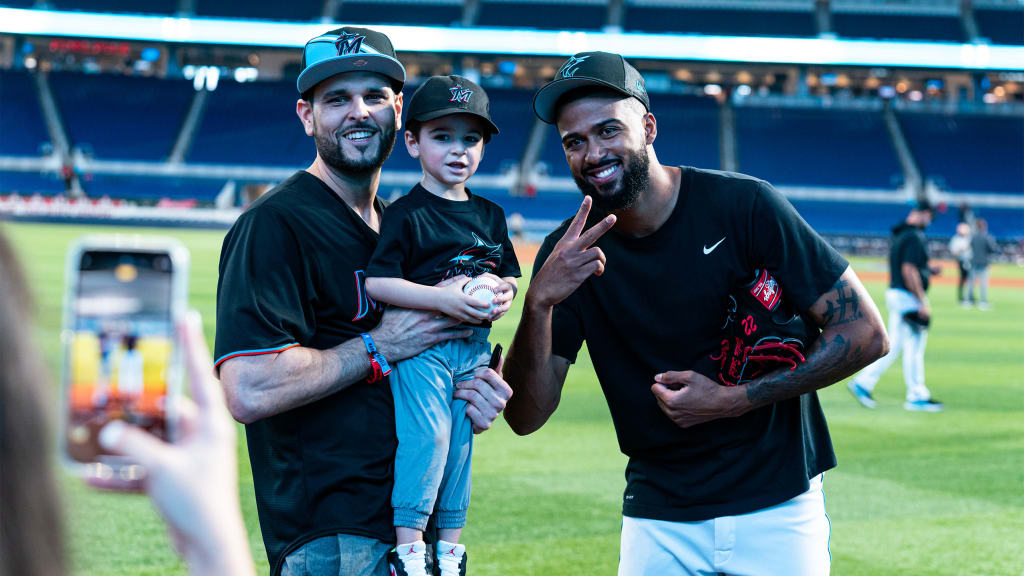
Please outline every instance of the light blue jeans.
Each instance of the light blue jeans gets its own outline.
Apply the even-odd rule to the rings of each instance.
[[[393,545],[367,537],[345,534],[333,534],[310,541],[286,556],[281,572],[281,576],[389,576],[390,570],[385,557]]]
[[[456,382],[472,379],[475,371],[487,364],[490,355],[489,328],[470,327],[474,332],[469,338],[441,343],[412,358],[397,363],[389,379],[394,398],[398,445],[395,462],[395,477],[392,498],[395,526],[424,530],[436,503],[438,508],[436,518],[438,529],[460,528],[465,525],[471,489],[472,424],[466,414],[467,402],[452,398]]]

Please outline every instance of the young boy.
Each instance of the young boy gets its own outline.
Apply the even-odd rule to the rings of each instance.
[[[465,547],[458,544],[470,498],[470,463],[473,433],[464,401],[452,399],[456,382],[473,378],[475,370],[487,364],[490,354],[487,338],[491,322],[507,312],[520,272],[501,207],[469,192],[465,184],[479,166],[485,144],[498,130],[489,117],[488,96],[479,86],[460,76],[437,76],[429,78],[409,100],[405,140],[410,155],[420,160],[423,176],[420,184],[388,207],[381,228],[380,241],[367,270],[366,290],[371,298],[400,307],[433,310],[471,325],[473,333],[468,339],[445,342],[396,365],[390,378],[395,405],[398,442],[392,500],[398,545],[391,558],[397,575],[424,576],[427,562],[422,533],[437,501],[437,560],[442,576],[465,575]],[[482,302],[462,292],[469,279],[486,274],[500,283],[494,303]]]

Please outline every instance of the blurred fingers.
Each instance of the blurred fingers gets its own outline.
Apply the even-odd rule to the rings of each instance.
[[[101,429],[98,438],[99,444],[105,449],[113,453],[125,456],[138,463],[149,470],[159,463],[167,448],[166,444],[154,436],[136,427],[128,425],[121,420],[114,420]]]

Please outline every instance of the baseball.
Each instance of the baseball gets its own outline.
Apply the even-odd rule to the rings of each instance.
[[[479,276],[470,280],[463,288],[464,293],[490,305],[487,311],[489,313],[493,311],[495,307],[493,301],[497,294],[496,290],[499,285],[494,279],[483,276]]]

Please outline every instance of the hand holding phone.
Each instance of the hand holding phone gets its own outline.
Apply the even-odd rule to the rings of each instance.
[[[105,426],[99,436],[100,443],[107,451],[129,457],[146,468],[145,490],[160,514],[168,525],[178,552],[189,562],[191,574],[255,574],[238,500],[236,425],[228,415],[223,391],[213,375],[213,361],[203,333],[200,315],[193,310],[179,327],[176,340],[182,350],[189,377],[191,398],[182,398],[178,416],[180,433],[174,442],[165,442],[138,428],[116,420]],[[119,481],[90,478],[89,483],[97,487],[120,489]]]

